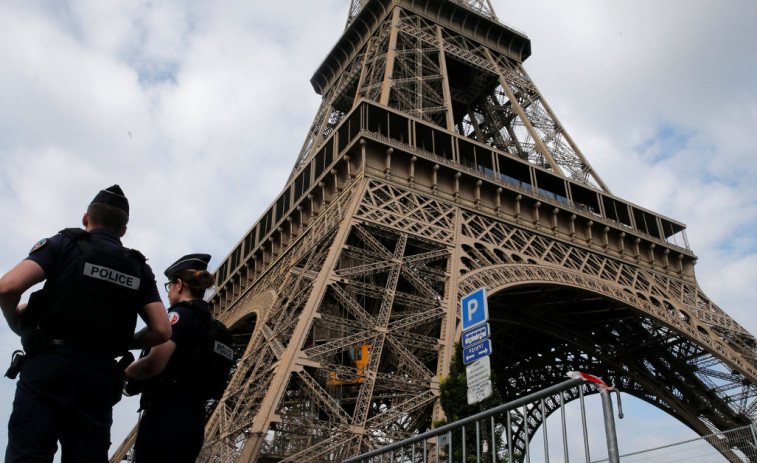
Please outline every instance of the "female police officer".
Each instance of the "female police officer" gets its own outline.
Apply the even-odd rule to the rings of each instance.
[[[206,254],[190,254],[179,259],[164,272],[170,281],[166,285],[170,304],[169,319],[172,326],[172,335],[170,340],[152,349],[126,369],[127,378],[144,381],[141,402],[142,412],[134,448],[135,463],[160,462],[194,462],[201,448],[204,436],[204,422],[206,397],[197,389],[198,377],[203,375],[193,360],[199,355],[198,350],[208,335],[208,323],[211,317],[208,303],[203,300],[204,292],[214,284],[214,278],[206,269],[211,256]]]

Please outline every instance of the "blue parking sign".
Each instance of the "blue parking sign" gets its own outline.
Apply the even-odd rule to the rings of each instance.
[[[488,321],[488,310],[486,294],[486,288],[482,287],[467,295],[461,299],[461,308],[462,330],[466,331],[472,328]]]

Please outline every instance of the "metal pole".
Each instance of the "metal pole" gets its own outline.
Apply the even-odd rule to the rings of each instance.
[[[512,446],[513,444],[512,440],[511,419],[511,415],[509,411],[507,413],[507,426],[506,435],[508,451],[508,462],[513,462],[513,450]]]
[[[480,457],[480,430],[479,423],[480,422],[476,421],[476,462],[480,462],[481,458]]]
[[[466,443],[465,426],[462,426],[462,461],[465,462],[466,460]]]
[[[569,463],[568,441],[567,438],[566,416],[564,400],[564,397],[562,392],[559,393],[560,401],[561,418],[562,426],[562,432],[564,455],[564,459],[565,463]]]
[[[531,463],[530,456],[530,442],[528,436],[529,436],[528,417],[528,411],[525,404],[522,409],[524,424],[524,434],[526,437],[525,447],[526,459],[526,463]]]
[[[590,455],[586,417],[585,402],[584,400],[583,389],[581,385],[578,385],[579,393],[581,414],[583,430],[584,443],[585,451],[586,463],[591,463]]]
[[[447,461],[450,462],[452,461],[452,431],[447,432]],[[416,463],[414,459],[412,463]]]
[[[540,410],[542,418],[542,422],[544,445],[545,459],[545,463],[549,463],[549,447],[548,449],[549,443],[548,438],[547,419],[545,411],[545,403],[544,399],[540,399]]]
[[[491,428],[491,445],[490,449],[492,457],[492,463],[496,463],[496,451],[495,428],[495,422],[494,415],[493,417],[492,415],[490,424]]]
[[[600,387],[600,394],[602,401],[608,452],[608,457],[609,463],[620,463],[618,448],[616,431],[615,427],[613,407],[609,389],[605,387]]]

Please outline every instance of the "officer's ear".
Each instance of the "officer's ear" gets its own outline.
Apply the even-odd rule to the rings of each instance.
[[[89,220],[88,213],[85,212],[82,218],[82,224],[85,229],[87,229],[89,225]]]
[[[122,230],[119,233],[119,237],[123,237],[125,235],[127,228],[127,226],[124,226]]]

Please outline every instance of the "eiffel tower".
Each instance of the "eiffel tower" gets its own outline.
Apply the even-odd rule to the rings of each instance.
[[[569,370],[587,371],[663,411],[701,435],[752,423],[757,413],[757,363],[755,338],[710,300],[698,287],[694,270],[697,259],[686,241],[684,224],[614,196],[573,141],[523,67],[532,50],[526,35],[501,24],[488,0],[351,0],[345,31],[310,80],[322,101],[284,190],[216,270],[218,289],[211,300],[216,316],[231,328],[240,360],[227,389],[208,422],[201,462],[308,462],[337,461],[425,429],[444,414],[438,404],[439,382],[448,372],[454,342],[460,339],[459,298],[478,288],[487,287],[498,389],[507,400],[562,381]],[[552,400],[544,413],[534,406],[527,426],[512,425],[523,447],[560,401]],[[134,438],[130,435],[111,461],[121,461]]]

